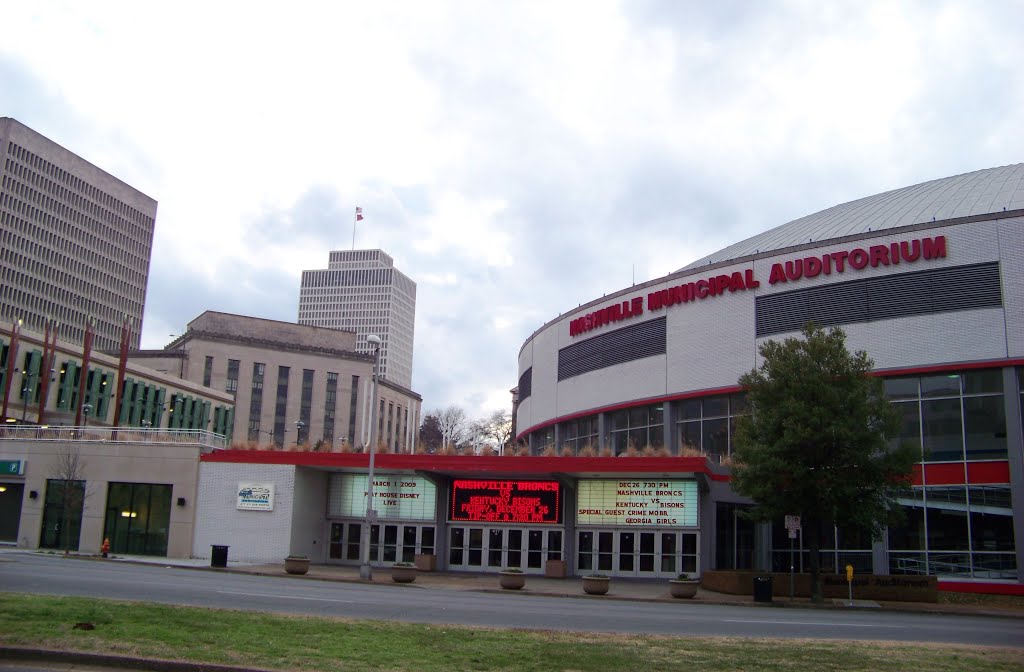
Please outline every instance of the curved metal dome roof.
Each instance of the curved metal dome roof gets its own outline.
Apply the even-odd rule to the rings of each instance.
[[[779,250],[813,241],[820,241],[933,221],[1024,209],[1024,163],[987,169],[931,181],[848,202],[792,221],[725,248],[679,269],[685,271],[754,254]]]

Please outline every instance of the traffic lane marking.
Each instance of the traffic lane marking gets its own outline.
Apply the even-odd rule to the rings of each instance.
[[[353,603],[357,601],[353,600],[346,600],[288,595],[258,593],[234,591],[216,591],[220,594],[248,596],[261,597],[266,597],[280,599],[307,600],[312,601],[332,602],[337,603]]]
[[[889,627],[888,625],[872,624],[862,624],[829,622],[810,622],[788,621],[774,621],[750,619],[723,619],[723,622],[756,624],[781,625],[809,625],[825,627],[851,627],[878,628]]]

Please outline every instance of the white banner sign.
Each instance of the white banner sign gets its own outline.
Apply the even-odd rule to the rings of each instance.
[[[422,476],[383,474],[375,476],[373,506],[379,519],[386,520],[435,520],[436,487]],[[367,490],[368,478],[366,474],[351,474],[345,473],[332,475],[329,493],[328,509],[330,515],[362,519],[366,514]]]
[[[583,480],[578,483],[577,524],[625,527],[696,527],[698,523],[698,488],[695,480],[645,480],[624,479],[620,480]]]
[[[237,503],[236,508],[240,510],[263,511],[272,511],[274,504],[274,484],[268,483],[239,482],[237,490]]]

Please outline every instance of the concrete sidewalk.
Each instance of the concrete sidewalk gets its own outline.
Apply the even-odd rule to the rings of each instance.
[[[372,582],[379,585],[390,585],[400,589],[435,588],[507,594],[518,594],[666,602],[685,604],[709,604],[760,607],[857,609],[864,608],[925,613],[967,614],[1018,618],[1024,618],[1024,608],[985,605],[879,601],[854,599],[852,605],[845,599],[830,599],[821,605],[814,605],[806,598],[774,597],[771,603],[755,602],[752,596],[719,593],[700,588],[693,599],[675,599],[670,596],[668,580],[612,578],[608,594],[601,596],[591,596],[583,593],[581,577],[548,578],[541,575],[527,574],[525,589],[515,591],[504,590],[499,587],[497,573],[443,572],[419,572],[413,584],[397,584],[392,581],[390,567],[374,567]],[[227,568],[212,568],[209,559],[176,559],[135,556],[120,556],[107,559],[116,562],[130,562],[192,568],[211,571],[245,573],[256,575],[285,577],[297,579],[365,583],[359,576],[359,568],[354,566],[311,564],[306,575],[292,575],[285,572],[284,563],[260,564],[237,563],[229,559]]]

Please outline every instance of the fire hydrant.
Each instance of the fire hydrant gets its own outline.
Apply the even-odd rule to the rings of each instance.
[[[110,549],[110,545],[109,538],[105,538],[101,546],[101,552],[103,558],[107,558]]]

